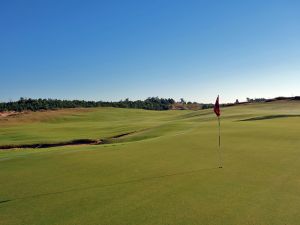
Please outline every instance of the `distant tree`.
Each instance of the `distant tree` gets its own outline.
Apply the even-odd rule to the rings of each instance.
[[[174,104],[175,102],[175,100],[171,98],[168,99],[169,104]]]
[[[237,99],[236,98],[235,104],[239,104],[239,100]]]

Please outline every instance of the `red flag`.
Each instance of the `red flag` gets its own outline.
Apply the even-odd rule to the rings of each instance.
[[[215,114],[219,117],[221,114],[219,104],[219,96],[218,96],[215,103],[214,108],[214,110]]]

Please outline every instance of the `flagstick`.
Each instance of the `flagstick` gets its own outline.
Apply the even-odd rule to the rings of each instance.
[[[219,168],[222,168],[222,164],[221,149],[221,137],[220,133],[221,135],[220,130],[220,118],[218,115],[218,119],[219,131]]]

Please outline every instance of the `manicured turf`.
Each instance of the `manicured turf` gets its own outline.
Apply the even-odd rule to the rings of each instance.
[[[217,140],[217,121],[211,110],[195,111],[175,111],[159,112],[139,110],[105,108],[85,110],[67,110],[63,111],[34,113],[0,122],[0,144],[49,142],[79,138],[95,138],[108,137],[130,131],[139,131],[134,134],[120,138],[114,144],[91,146],[74,146],[44,149],[13,150],[0,152],[0,224],[91,224],[118,225],[123,224],[188,225],[279,224],[299,224],[300,218],[300,102],[275,102],[231,107],[222,109],[222,148],[224,163],[223,169],[218,169]]]

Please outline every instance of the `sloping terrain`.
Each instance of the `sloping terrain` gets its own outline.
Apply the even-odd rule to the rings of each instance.
[[[71,146],[40,149],[12,150],[0,151],[0,224],[101,224],[105,225],[136,224],[204,225],[261,224],[297,224],[300,220],[300,173],[300,103],[296,101],[278,101],[274,102],[235,106],[222,109],[221,123],[223,168],[218,169],[218,137],[217,120],[211,110],[191,111],[169,111],[161,112],[126,109],[102,108],[86,110],[71,110],[33,113],[0,120],[0,144],[27,144],[31,143],[65,141],[83,138],[103,138],[117,136],[127,132],[137,131],[131,134],[117,137],[110,144],[83,146]]]

